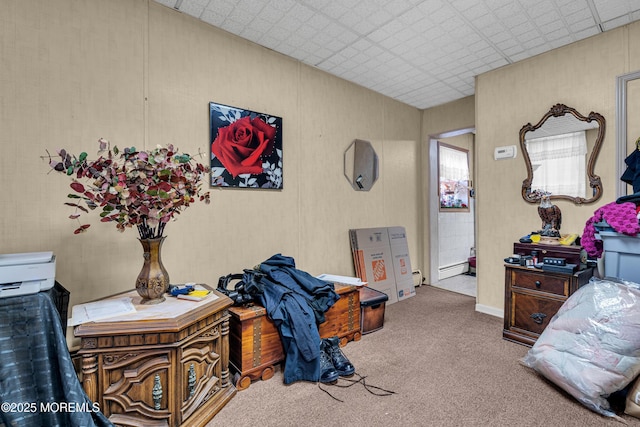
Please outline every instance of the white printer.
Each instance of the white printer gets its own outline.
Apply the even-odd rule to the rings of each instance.
[[[50,289],[54,286],[55,280],[55,271],[56,259],[52,252],[34,252],[32,253],[0,254],[0,298],[21,295],[32,294]]]

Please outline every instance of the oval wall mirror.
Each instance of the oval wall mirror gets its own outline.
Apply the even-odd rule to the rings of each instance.
[[[596,202],[602,196],[602,185],[600,177],[594,174],[595,163],[603,142],[606,126],[604,117],[600,113],[591,112],[588,116],[584,116],[574,109],[563,104],[556,104],[544,115],[536,125],[529,123],[523,126],[520,131],[520,144],[527,171],[527,176],[522,185],[522,196],[525,201],[531,203],[539,202],[541,193],[550,193],[551,200],[567,200],[577,204],[586,204]]]

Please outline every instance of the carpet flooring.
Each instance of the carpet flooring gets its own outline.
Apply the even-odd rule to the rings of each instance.
[[[274,377],[266,381],[254,381],[249,388],[239,392],[206,426],[444,426],[622,426],[622,422],[594,413],[519,362],[529,348],[502,339],[503,319],[474,311],[475,298],[426,285],[416,288],[416,297],[387,306],[384,326],[381,330],[362,336],[361,340],[348,343],[342,350],[356,368],[356,375],[351,379],[364,378],[361,382],[349,382],[341,378],[335,386],[302,381],[288,385],[283,384],[281,370],[277,369]],[[631,426],[640,426],[640,420],[619,412],[623,420]]]

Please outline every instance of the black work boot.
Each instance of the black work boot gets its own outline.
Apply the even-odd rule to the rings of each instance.
[[[330,354],[325,349],[324,341],[321,341],[320,346],[320,375],[319,382],[324,383],[332,383],[337,381],[339,377],[339,374],[332,362]]]
[[[340,376],[348,377],[353,375],[355,371],[355,368],[342,352],[339,345],[340,341],[338,337],[334,336],[335,337],[326,338],[322,340],[321,349],[324,348],[326,352],[330,357],[331,362]]]

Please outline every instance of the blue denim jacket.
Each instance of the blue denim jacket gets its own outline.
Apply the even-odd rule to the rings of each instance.
[[[339,295],[335,292],[333,284],[316,278],[306,272],[296,269],[294,258],[277,254],[260,264],[259,268],[266,276],[260,281],[262,292],[259,296],[260,301],[265,308],[269,317],[279,330],[285,355],[284,383],[289,384],[298,380],[318,381],[320,377],[320,338],[317,326],[325,321],[324,313],[339,299]]]

